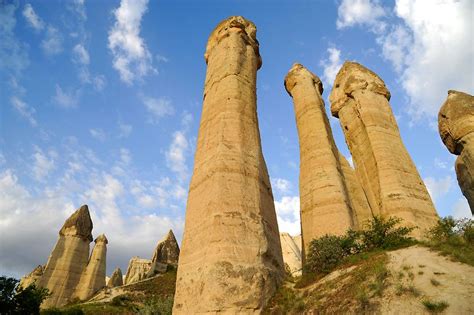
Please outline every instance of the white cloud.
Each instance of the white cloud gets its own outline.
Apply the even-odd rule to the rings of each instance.
[[[121,138],[127,138],[131,133],[133,129],[132,125],[127,124],[120,122],[118,123],[119,127],[119,133],[118,137]]]
[[[275,210],[276,210],[279,229],[280,232],[286,232],[292,235],[297,235],[301,234],[300,221],[300,200],[298,196],[284,196],[279,201],[275,201]]]
[[[277,189],[280,193],[288,193],[291,189],[291,182],[285,179],[279,178],[274,178],[276,179],[272,179],[271,181],[273,188]]]
[[[42,20],[36,13],[31,5],[32,4],[27,3],[24,7],[24,8],[22,13],[25,18],[30,26],[34,28],[35,30],[39,31],[43,29],[44,27],[44,23]]]
[[[152,64],[152,56],[148,49],[144,40],[140,36],[141,21],[144,14],[147,10],[148,0],[121,0],[120,6],[113,11],[116,20],[113,26],[109,32],[108,41],[108,46],[113,55],[113,67],[119,72],[121,80],[131,85],[135,79],[140,79],[147,74],[156,72]]]
[[[142,100],[147,110],[151,115],[149,121],[157,123],[159,119],[165,116],[174,114],[174,108],[172,105],[170,100],[165,98],[154,98],[142,96]]]
[[[377,42],[382,46],[382,54],[385,59],[391,62],[397,72],[401,72],[405,65],[406,57],[406,52],[412,44],[412,38],[410,32],[404,26],[400,25],[395,25],[389,34],[384,35],[377,38]]]
[[[454,218],[459,219],[467,218],[472,219],[472,214],[468,203],[466,199],[464,198],[460,198],[454,205],[451,214]]]
[[[92,137],[102,142],[106,140],[107,137],[105,132],[102,129],[98,128],[96,129],[89,129],[89,133],[90,133]]]
[[[78,101],[78,90],[74,93],[70,91],[70,92],[63,91],[63,90],[57,83],[56,85],[56,93],[53,97],[53,101],[61,107],[64,108],[73,108],[77,107]]]
[[[320,62],[321,66],[323,66],[323,74],[322,78],[324,82],[325,87],[328,86],[332,86],[336,76],[342,65],[341,56],[341,51],[335,48],[331,47],[327,49],[329,55],[328,59]]]
[[[89,53],[88,52],[82,44],[76,44],[76,45],[73,49],[73,60],[77,63],[79,63],[83,65],[88,65],[90,61]]]
[[[186,163],[186,154],[189,147],[189,144],[183,131],[176,131],[173,135],[173,139],[171,144],[166,154],[166,159],[168,167],[174,172],[178,174],[180,179],[185,180],[188,176],[188,169]]]
[[[98,75],[93,78],[93,83],[92,81],[95,90],[100,91],[102,91],[106,85],[106,79],[104,75]]]
[[[32,155],[33,162],[32,170],[33,176],[37,181],[42,181],[56,168],[55,161],[56,154],[52,150],[46,154],[37,146],[35,149],[36,152]]]
[[[60,32],[54,27],[50,25],[49,24],[46,31],[46,35],[45,39],[42,40],[41,45],[42,48],[45,54],[50,55],[55,55],[61,53],[63,50],[63,38]]]
[[[387,14],[378,0],[343,0],[338,8],[338,18],[336,24],[338,29],[340,29],[357,25],[367,25],[375,32],[381,32],[385,27],[385,23],[379,20]]]
[[[433,201],[437,201],[440,198],[447,194],[453,185],[454,179],[450,176],[446,176],[446,177],[438,179],[437,179],[433,177],[428,177],[424,179],[425,184],[430,194]]]
[[[14,95],[11,99],[11,102],[16,111],[30,123],[33,127],[37,127],[37,122],[35,118],[34,117],[36,110],[32,107],[29,106],[23,101]]]

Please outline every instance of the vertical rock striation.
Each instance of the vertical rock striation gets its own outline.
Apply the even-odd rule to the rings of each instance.
[[[389,103],[390,93],[382,80],[376,74],[359,64],[352,62],[345,62],[335,79],[334,87],[330,96],[332,114],[339,119],[349,148],[353,158],[357,175],[361,182],[373,213],[378,214],[398,217],[404,219],[404,224],[421,227],[413,232],[414,236],[421,237],[425,230],[437,222],[437,215],[433,204],[426,188],[400,137],[400,133]]]
[[[285,78],[285,88],[293,99],[300,146],[300,175],[299,179],[300,193],[301,225],[303,245],[303,263],[304,261],[304,254],[312,240],[327,234],[343,235],[349,228],[354,228],[353,216],[353,210],[339,159],[339,152],[335,144],[322,97],[323,85],[319,78],[300,64],[294,64]]]
[[[75,294],[80,300],[85,300],[91,297],[106,285],[105,281],[106,273],[106,261],[107,245],[108,241],[104,234],[103,234],[96,238],[94,247],[86,269],[84,271]]]
[[[137,257],[132,257],[129,263],[126,274],[125,279],[125,284],[129,284],[140,281],[147,278],[152,263],[151,260],[147,259],[142,259],[136,256]]]
[[[147,275],[149,277],[156,275],[156,274],[166,272],[168,265],[177,266],[178,264],[180,250],[174,234],[170,229],[166,236],[158,243],[156,247],[153,255],[150,269]]]
[[[271,187],[261,148],[256,108],[256,73],[261,64],[255,25],[238,15],[222,21],[209,36],[205,57],[208,66],[206,76],[202,114],[195,156],[194,170],[188,196],[184,236],[179,261],[173,314],[215,313],[230,314],[259,314],[283,278],[283,265],[280,241]]]
[[[121,286],[123,285],[123,277],[122,272],[120,268],[116,268],[112,274],[108,282],[107,283],[107,287],[111,288]]]
[[[43,303],[40,307],[45,308],[55,306],[61,306],[67,303],[73,296],[82,274],[87,266],[89,258],[89,245],[92,240],[92,223],[87,205],[83,205],[69,218],[65,222],[59,233],[59,238],[49,258],[41,278],[38,282],[39,285],[48,289],[51,294]]]
[[[457,179],[461,189],[469,204],[472,213],[474,216],[474,97],[466,93],[450,90],[447,99],[441,107],[438,117],[439,130],[441,138],[443,142],[451,153],[458,155],[455,164]]]
[[[292,276],[300,276],[302,272],[302,264],[301,239],[299,236],[293,237],[288,233],[280,233],[280,239],[282,250],[283,260],[285,264],[285,268],[287,268],[289,272]]]

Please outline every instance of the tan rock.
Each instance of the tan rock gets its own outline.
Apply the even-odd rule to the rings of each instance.
[[[41,307],[46,308],[55,306],[58,307],[64,305],[71,300],[82,275],[87,266],[89,258],[89,244],[93,238],[91,233],[93,225],[87,205],[83,205],[66,221],[59,233],[59,238],[49,258],[39,283],[39,285],[50,290],[51,295],[42,303]]]
[[[339,159],[344,177],[349,196],[353,210],[352,214],[353,214],[354,229],[359,230],[363,229],[366,224],[372,219],[373,215],[365,193],[362,187],[362,185],[356,174],[354,169],[350,165],[346,158],[340,153]]]
[[[293,237],[288,233],[280,233],[280,240],[282,248],[283,261],[288,268],[292,276],[300,276],[302,272],[302,263],[301,240],[300,236]]]
[[[112,274],[110,278],[107,283],[107,287],[114,288],[112,287],[122,286],[123,284],[123,277],[122,272],[120,268],[116,268]]]
[[[147,273],[149,272],[152,262],[151,260],[147,259],[142,259],[138,257],[132,257],[129,263],[126,274],[124,284],[129,284],[140,281],[146,278],[147,278]]]
[[[22,278],[21,277],[20,283],[19,283],[22,288],[26,288],[32,284],[38,283],[36,282],[39,280],[40,280],[43,274],[44,267],[42,265],[38,265],[34,270],[27,275]]]
[[[389,103],[390,94],[383,81],[373,72],[355,62],[345,62],[337,75],[330,97],[332,115],[339,118],[347,143],[352,155],[357,176],[361,182],[373,213],[402,218],[405,224],[420,227],[412,233],[418,237],[422,237],[425,230],[437,222],[438,218],[433,204],[428,192],[422,180],[401,139],[398,127]]]
[[[354,226],[353,218],[354,214],[339,159],[339,152],[335,144],[322,97],[323,86],[319,78],[300,64],[294,64],[285,78],[285,88],[293,99],[300,146],[300,176],[299,180],[300,192],[301,225],[303,245],[303,256],[312,240],[327,234],[341,235]]]
[[[158,243],[152,258],[152,261],[155,262],[155,261],[166,264],[176,265],[178,264],[179,254],[180,250],[174,234],[170,229],[166,236]]]
[[[108,241],[105,235],[101,234],[95,241],[95,245],[93,249],[92,253],[87,266],[82,275],[77,288],[75,295],[81,300],[86,300],[91,297],[106,285],[105,281],[106,273],[106,261],[107,245]]]
[[[442,140],[450,152],[459,156],[456,160],[455,166],[458,182],[464,195],[468,201],[471,211],[474,216],[474,97],[466,93],[450,90],[447,99],[441,108],[438,116],[439,130]]]
[[[284,273],[279,235],[271,187],[261,148],[256,109],[256,73],[261,64],[255,25],[241,17],[231,17],[219,24],[209,37],[205,57],[208,66],[207,70],[202,114],[197,144],[194,169],[188,196],[184,236],[179,261],[173,314],[237,314],[251,314],[260,312],[281,281]]]

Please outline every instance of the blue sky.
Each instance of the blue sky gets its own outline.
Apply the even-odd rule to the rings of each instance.
[[[187,191],[193,165],[194,148],[200,119],[202,95],[206,67],[203,56],[208,35],[220,21],[232,15],[241,15],[255,22],[263,61],[257,84],[259,122],[264,155],[269,169],[281,231],[299,234],[299,214],[298,181],[299,149],[292,101],[283,87],[283,79],[294,62],[299,62],[321,77],[324,83],[326,106],[334,77],[345,59],[360,62],[380,75],[392,93],[391,103],[398,122],[403,140],[430,191],[440,215],[469,216],[469,208],[458,187],[453,167],[455,158],[441,143],[437,130],[437,113],[450,88],[473,93],[473,4],[469,1],[378,1],[374,0],[336,1],[157,1],[153,0],[121,1],[0,1],[0,272],[18,277],[46,261],[63,221],[82,204],[89,204],[94,224],[93,236],[105,233],[109,239],[108,273],[118,266],[124,271],[131,256],[150,258],[157,242],[171,227],[180,242],[183,229]],[[350,157],[337,119],[330,118],[337,146],[345,156]]]

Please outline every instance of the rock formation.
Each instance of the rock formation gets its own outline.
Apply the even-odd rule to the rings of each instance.
[[[106,271],[106,259],[107,245],[108,241],[104,234],[103,234],[96,238],[94,247],[90,258],[87,266],[83,273],[81,278],[75,295],[81,300],[85,300],[91,297],[106,285],[105,281]]]
[[[108,282],[107,283],[107,287],[114,288],[112,287],[122,286],[123,284],[123,277],[122,272],[120,268],[116,268],[112,274]]]
[[[293,99],[300,146],[300,176],[299,180],[300,192],[301,225],[303,245],[303,254],[313,239],[318,238],[326,234],[342,235],[350,228],[354,228],[353,216],[355,216],[339,159],[339,152],[334,141],[331,128],[326,114],[324,102],[322,98],[323,86],[319,78],[300,64],[294,64],[285,78],[285,88]]]
[[[280,243],[281,241],[283,259],[285,266],[291,274],[293,276],[300,276],[302,272],[302,256],[301,247],[302,249],[301,240],[300,236],[293,237],[287,233],[280,233]]]
[[[92,240],[91,234],[93,226],[87,205],[83,205],[65,222],[59,233],[59,238],[49,258],[41,278],[38,282],[39,285],[48,289],[51,294],[42,304],[42,308],[64,305],[72,298],[79,283],[82,273],[86,269],[89,258],[89,245]]]
[[[152,262],[151,260],[147,259],[142,259],[138,257],[132,257],[129,263],[126,274],[124,283],[129,284],[142,280],[146,278],[151,266]]]
[[[255,25],[238,15],[222,21],[209,36],[205,57],[208,66],[206,76],[202,114],[195,156],[194,170],[188,196],[184,234],[179,261],[173,314],[236,313],[244,314],[260,312],[281,281],[284,273],[279,235],[271,187],[261,148],[256,108],[256,73],[261,64]]]
[[[147,275],[149,277],[156,275],[156,274],[166,272],[168,264],[169,265],[177,266],[179,257],[179,247],[174,234],[171,229],[167,234],[157,245],[153,255],[150,269]]]
[[[38,280],[40,280],[43,274],[44,267],[42,265],[38,265],[32,272],[20,279],[20,285],[22,288],[26,288],[32,284],[36,284]]]
[[[472,213],[474,216],[474,97],[466,93],[450,90],[447,99],[440,109],[438,120],[440,136],[443,142],[452,154],[459,155],[455,162],[455,166],[458,182],[463,193],[467,199]]]
[[[423,235],[425,230],[435,224],[438,219],[433,203],[425,186],[400,137],[400,133],[389,103],[390,94],[383,81],[373,72],[355,62],[345,62],[336,77],[330,97],[332,114],[339,119],[349,148],[352,155],[357,175],[361,182],[373,213],[402,218],[405,224],[420,227],[412,233],[419,238]]]

